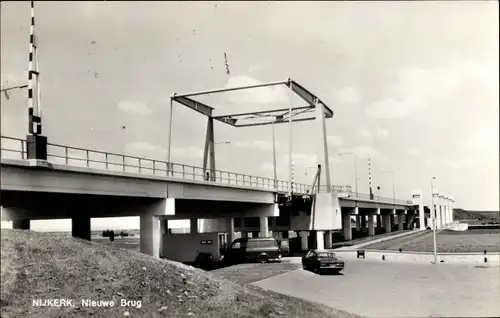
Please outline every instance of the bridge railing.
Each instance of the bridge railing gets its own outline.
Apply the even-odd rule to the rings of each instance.
[[[101,151],[48,143],[47,156],[51,163],[107,170],[166,176],[183,179],[212,182],[238,186],[246,186],[283,192],[289,192],[289,182],[285,181],[220,170],[211,171],[207,169],[210,174],[210,180],[206,180],[206,175],[201,167],[175,163],[170,163],[160,160]],[[27,149],[26,140],[12,137],[1,136],[1,157],[13,159],[27,159]],[[343,186],[331,185],[330,187],[320,186],[320,192],[336,192],[342,197],[365,200],[371,200],[369,194],[352,192],[351,186]],[[292,192],[298,194],[307,194],[311,192],[312,185],[292,183]],[[373,196],[373,201],[379,202],[401,204],[411,204],[412,200],[403,200]]]
[[[50,162],[54,164],[62,164],[89,168],[138,173],[172,177],[177,178],[220,183],[239,186],[246,186],[272,190],[275,189],[280,192],[289,192],[289,182],[270,178],[254,176],[221,170],[210,171],[209,168],[205,171],[210,173],[209,180],[201,167],[194,166],[176,163],[168,163],[165,161],[141,157],[87,149],[48,143],[47,150],[47,156]],[[25,139],[1,136],[1,157],[13,159],[27,159],[27,148]],[[303,184],[293,183],[292,188],[294,193],[306,193],[312,186]]]

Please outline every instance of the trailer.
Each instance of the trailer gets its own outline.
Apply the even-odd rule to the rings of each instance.
[[[227,245],[227,233],[210,232],[212,233],[175,234],[165,234],[162,238],[163,247],[161,251],[160,256],[167,259],[193,265],[204,268],[213,266],[221,261],[223,253]]]

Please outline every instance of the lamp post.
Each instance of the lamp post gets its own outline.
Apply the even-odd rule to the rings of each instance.
[[[436,178],[437,177],[432,177],[431,182],[431,209],[433,224],[433,250],[434,260],[434,264],[437,264],[437,251],[436,232],[436,211],[434,207],[434,203],[433,199],[434,195],[434,189],[433,182]]]
[[[393,202],[395,205],[395,190],[394,175],[394,171],[392,170],[381,170],[381,172],[387,172],[391,173],[392,178],[392,182],[393,198]]]
[[[337,154],[340,156],[345,155],[353,155],[354,169],[354,176],[355,182],[354,180],[355,186],[356,197],[358,197],[358,185],[357,168],[357,163],[356,154],[353,152],[344,152],[346,153],[341,153]]]

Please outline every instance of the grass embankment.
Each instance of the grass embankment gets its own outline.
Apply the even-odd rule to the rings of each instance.
[[[1,239],[1,317],[52,317],[56,316],[71,317],[93,316],[98,317],[189,317],[358,317],[353,315],[317,304],[266,291],[256,287],[242,286],[200,270],[175,262],[157,259],[132,251],[104,246],[99,244],[62,235],[15,230],[2,230]],[[74,307],[33,307],[33,299],[62,299],[73,299]],[[97,301],[116,301],[115,307],[86,307],[80,302],[85,299]],[[120,306],[121,299],[132,301],[141,301],[141,308]]]
[[[500,252],[500,239],[497,228],[489,230],[471,230],[462,232],[458,232],[443,230],[437,232],[436,237],[436,242],[438,253],[482,253],[485,249],[489,252]],[[405,251],[428,252],[433,252],[433,235],[431,230],[414,235],[406,236],[368,245],[363,249],[386,250],[397,250],[401,248]]]
[[[453,214],[454,220],[458,221],[459,220],[466,220],[489,221],[499,221],[500,219],[500,212],[498,211],[488,211],[470,210],[458,209],[460,208],[453,210]]]

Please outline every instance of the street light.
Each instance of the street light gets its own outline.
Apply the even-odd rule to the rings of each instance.
[[[436,178],[437,177],[432,177],[431,182],[431,208],[433,227],[433,249],[434,259],[434,263],[437,264],[437,251],[436,232],[436,211],[434,205],[433,196],[434,198],[434,189],[433,182]]]
[[[358,185],[357,168],[357,163],[356,154],[353,152],[344,152],[346,153],[341,153],[337,154],[340,156],[345,155],[353,155],[354,167],[354,171],[355,187],[356,197],[358,197]]]
[[[380,172],[387,172],[391,173],[392,178],[392,182],[393,198],[393,202],[395,205],[395,193],[394,176],[394,171],[392,170],[380,170]]]

